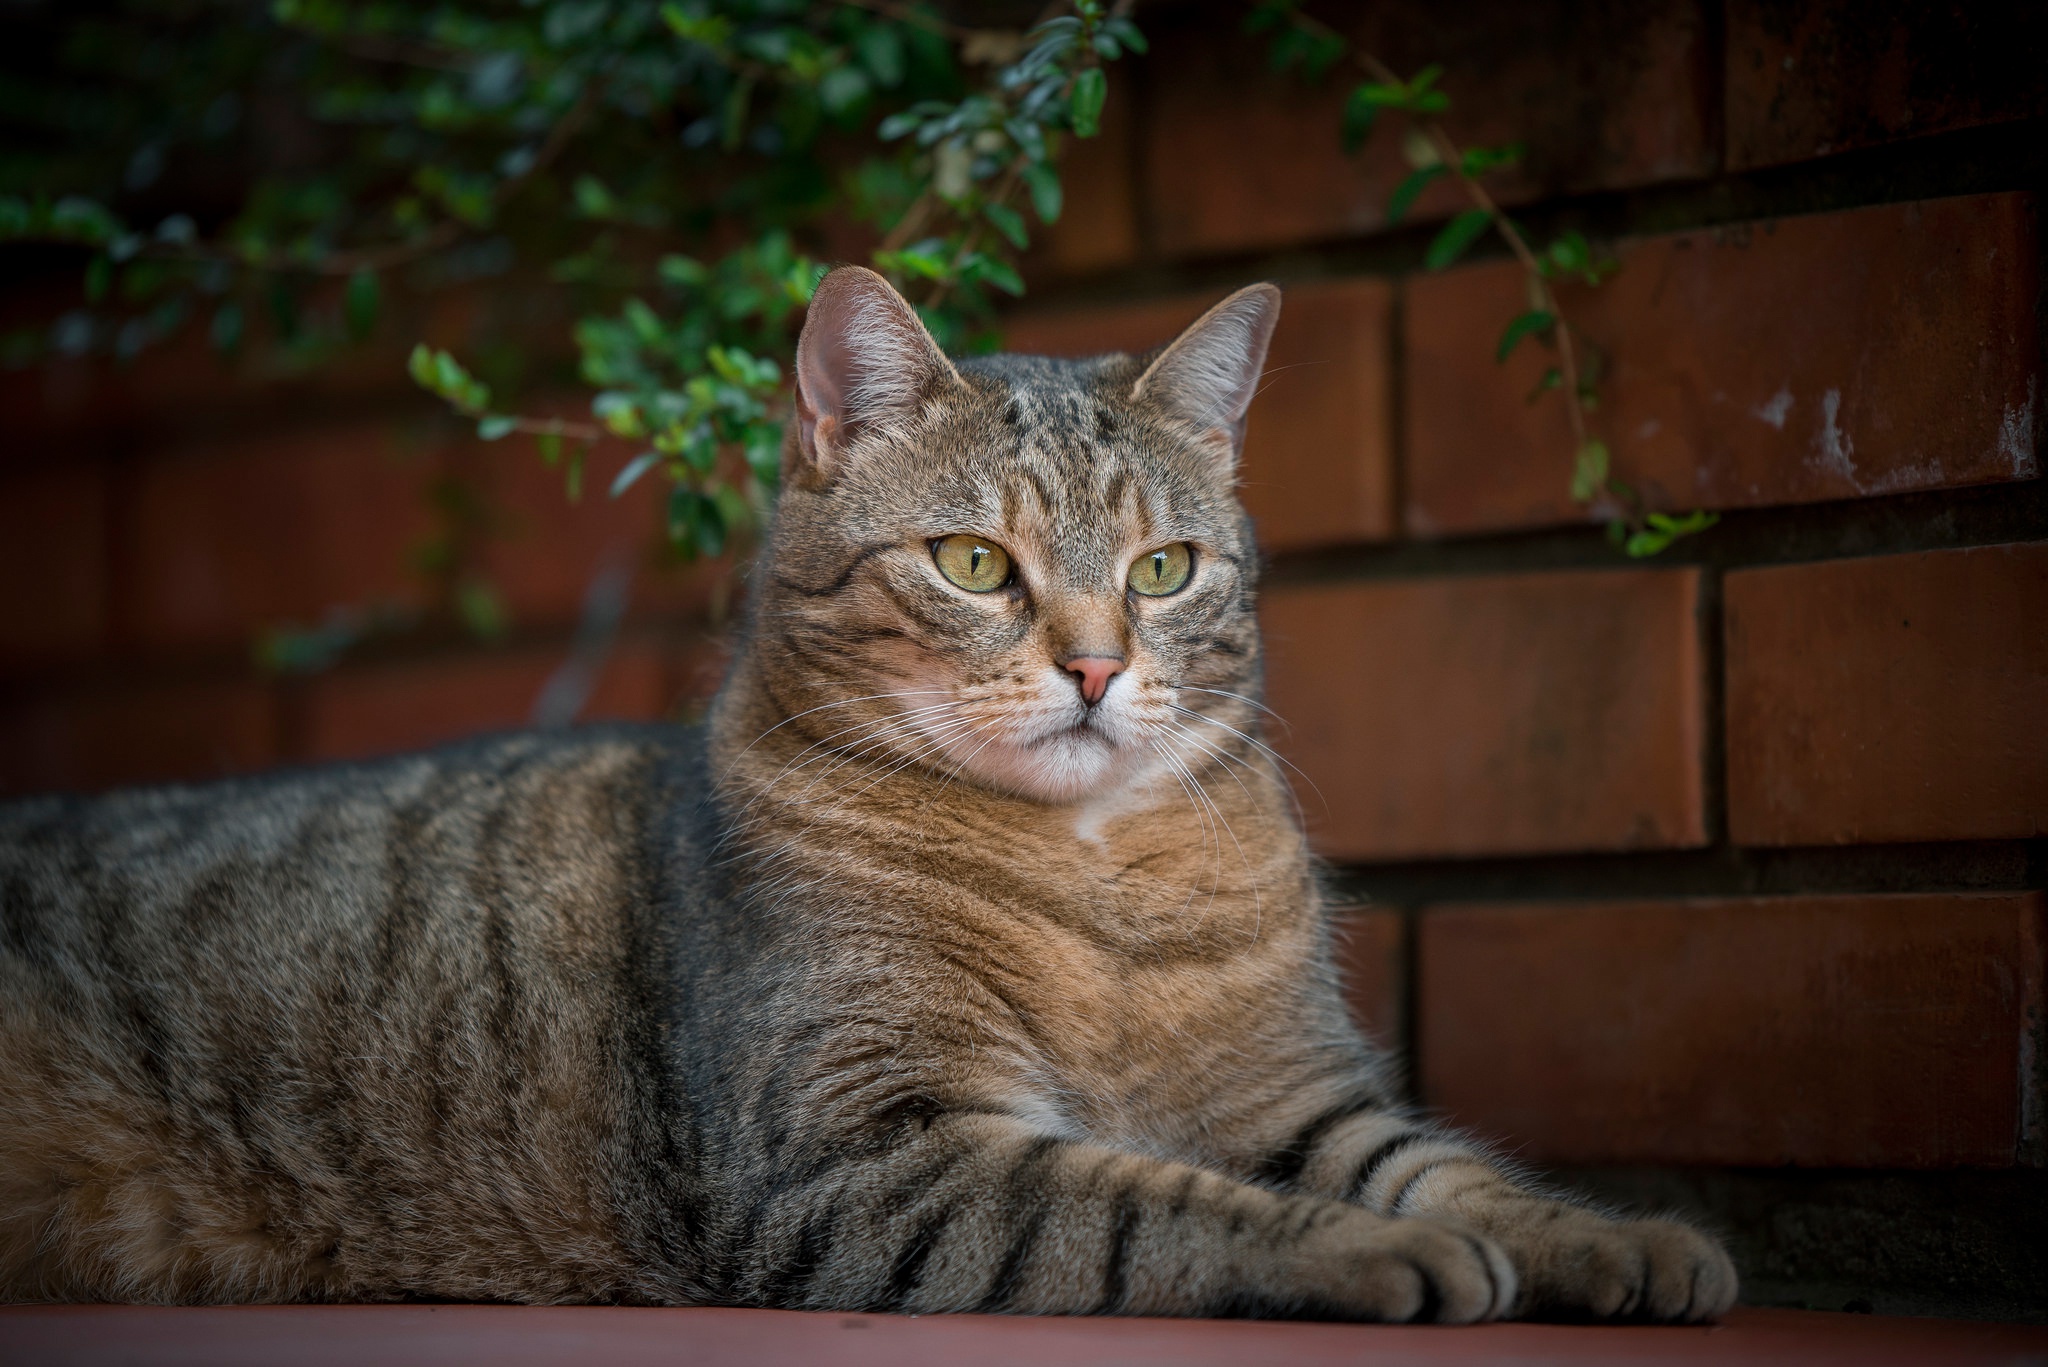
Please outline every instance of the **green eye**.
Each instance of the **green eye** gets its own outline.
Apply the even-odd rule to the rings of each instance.
[[[1192,566],[1192,548],[1186,543],[1173,543],[1149,552],[1137,559],[1130,569],[1127,582],[1133,591],[1145,596],[1163,596],[1172,594],[1184,586],[1190,577]]]
[[[984,593],[1000,588],[1010,580],[1011,560],[1003,549],[984,539],[970,535],[952,535],[937,541],[933,548],[934,559],[943,574],[956,585],[971,592]]]

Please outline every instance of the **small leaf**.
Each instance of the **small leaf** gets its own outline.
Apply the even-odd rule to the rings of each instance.
[[[1425,253],[1425,264],[1429,270],[1441,270],[1456,261],[1491,225],[1491,218],[1486,210],[1475,208],[1463,211],[1451,219],[1437,235]]]
[[[1014,296],[1022,296],[1025,292],[1025,284],[1015,269],[1006,262],[976,253],[963,267],[963,275],[975,280],[984,282]]]
[[[1372,130],[1379,106],[1366,97],[1368,86],[1361,86],[1353,90],[1346,102],[1342,117],[1341,138],[1344,150],[1348,155],[1357,152]]]
[[[1546,392],[1560,388],[1562,384],[1562,377],[1560,369],[1554,365],[1546,369],[1526,398],[1527,403],[1533,404]]]
[[[1433,181],[1448,173],[1444,166],[1438,164],[1423,167],[1412,172],[1401,181],[1389,198],[1387,209],[1387,220],[1390,225],[1398,222],[1409,210],[1426,187]]]
[[[1100,117],[1106,101],[1107,89],[1107,78],[1100,67],[1089,67],[1076,76],[1070,100],[1070,116],[1073,130],[1079,138],[1092,138],[1099,131]]]
[[[434,351],[423,343],[416,343],[408,358],[408,373],[416,384],[431,391],[436,390],[437,374]],[[239,319],[236,326],[239,333]]]
[[[517,430],[519,420],[515,417],[499,414],[491,414],[480,418],[478,425],[478,436],[486,442],[499,440]]]
[[[1523,143],[1513,143],[1496,148],[1474,147],[1464,150],[1461,159],[1461,168],[1468,177],[1476,177],[1499,167],[1515,164],[1521,161],[1527,149]]]
[[[610,486],[609,496],[615,499],[621,496],[649,470],[655,467],[662,460],[659,452],[649,451],[640,454],[623,467]]]
[[[508,616],[503,603],[493,586],[484,579],[472,577],[462,581],[456,592],[456,608],[463,623],[473,636],[485,641],[496,640],[504,635],[508,625]]]
[[[1149,51],[1149,44],[1133,21],[1125,17],[1111,17],[1103,26],[1104,31],[1117,38],[1129,51],[1142,55]]]
[[[362,269],[351,275],[344,298],[344,315],[351,338],[359,342],[365,339],[374,331],[381,307],[381,294],[379,278],[374,270]]]
[[[1028,247],[1029,239],[1025,222],[1021,214],[1006,205],[998,203],[990,203],[984,207],[983,214],[1013,246],[1021,251]]]
[[[1596,439],[1587,441],[1578,451],[1571,482],[1571,495],[1575,501],[1583,503],[1592,501],[1603,489],[1608,478],[1610,467],[1610,453],[1605,443]]]
[[[1541,310],[1532,310],[1515,317],[1506,327],[1497,346],[1496,361],[1504,363],[1522,339],[1532,334],[1546,333],[1555,326],[1555,316],[1549,312]]]
[[[535,445],[544,464],[551,468],[560,463],[562,439],[558,432],[545,431],[535,434]]]
[[[1051,166],[1041,162],[1030,162],[1023,167],[1022,176],[1030,194],[1035,212],[1042,223],[1049,225],[1058,221],[1063,207],[1063,190],[1057,171]]]

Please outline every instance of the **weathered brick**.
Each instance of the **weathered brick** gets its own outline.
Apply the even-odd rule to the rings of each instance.
[[[1730,572],[1725,583],[1728,785],[1731,832],[1739,843],[1777,845],[2038,836],[2048,827],[2048,543],[2026,543]]]
[[[108,492],[105,471],[96,463],[74,460],[44,471],[6,476],[0,483],[0,585],[0,668],[87,656],[105,645],[109,614],[108,575]]]
[[[1266,549],[1276,551],[1384,539],[1393,533],[1390,346],[1391,291],[1382,280],[1354,279],[1288,287],[1259,398],[1250,411],[1240,489]],[[1087,355],[1109,350],[1141,351],[1164,344],[1221,294],[1022,315],[1007,326],[1007,342],[1015,350],[1060,355]]]
[[[1696,571],[1563,572],[1301,586],[1270,589],[1263,605],[1270,703],[1285,721],[1274,741],[1309,780],[1301,794],[1316,847],[1329,858],[1363,860],[1681,847],[1703,844],[1701,692]]]
[[[1565,313],[1608,361],[1593,428],[1610,443],[1616,470],[1659,508],[1726,508],[1821,501],[2034,477],[2039,469],[2033,442],[2039,358],[2034,204],[2026,195],[1989,195],[1892,205],[1650,239],[1621,250],[1622,270],[1600,288],[1564,288]],[[1495,363],[1495,344],[1507,322],[1528,307],[1522,274],[1509,262],[1412,280],[1405,298],[1408,452],[1404,521],[1411,532],[1429,536],[1583,520],[1593,515],[1569,499],[1572,446],[1561,397],[1528,398],[1551,357],[1527,341],[1505,367]]]
[[[13,696],[0,703],[0,791],[14,794],[51,790],[94,790],[123,785],[180,780],[201,780],[260,768],[277,760],[278,710],[272,690],[260,680],[236,677],[217,679],[143,679]]]
[[[1417,1055],[1425,1102],[1543,1162],[1879,1167],[2011,1166],[2025,1121],[2037,1115],[2039,1076],[2031,1064],[2042,1023],[2044,902],[2041,893],[1801,897],[1577,905],[1443,906],[1425,912],[1419,925]]]
[[[466,653],[424,660],[345,667],[310,681],[304,704],[304,759],[352,758],[419,749],[464,736],[531,725],[540,696],[569,660],[563,649],[520,649]],[[614,649],[607,658],[575,720],[657,719],[675,703],[674,672],[668,654],[644,642],[627,642]]]
[[[1331,14],[1360,44],[1406,74],[1440,62],[1453,106],[1444,121],[1453,137],[1470,146],[1526,142],[1527,163],[1487,181],[1505,203],[1519,203],[1555,194],[1709,175],[1716,167],[1712,114],[1718,76],[1704,6],[1694,0],[1505,3],[1420,7],[1357,7]],[[1340,141],[1342,105],[1359,74],[1343,66],[1313,85],[1298,72],[1273,73],[1265,35],[1244,35],[1242,7],[1210,5],[1149,21],[1156,47],[1146,66],[1149,104],[1144,121],[1146,192],[1157,245],[1167,255],[1183,256],[1288,246],[1382,227],[1387,196],[1408,173],[1399,119],[1390,118],[1357,156],[1346,156]],[[1417,206],[1418,218],[1460,205],[1456,190],[1440,182]]]
[[[1334,949],[1345,992],[1355,1019],[1375,1040],[1392,1048],[1404,1047],[1404,1014],[1408,988],[1405,979],[1405,927],[1401,912],[1387,909],[1355,909],[1339,913],[1335,919]]]
[[[1847,0],[1730,0],[1726,10],[1726,112],[1728,160],[1734,170],[1778,164],[1952,129],[2048,114],[2048,84],[2040,79],[2040,57],[2048,48],[2048,8],[2035,4],[1957,4],[1949,0],[1908,0],[1876,7]]]
[[[149,647],[242,644],[266,628],[290,622],[311,625],[337,606],[418,601],[422,588],[410,555],[436,528],[428,494],[439,460],[433,449],[409,445],[383,424],[289,434],[222,448],[179,451],[148,460],[135,473],[134,581],[118,588],[131,600],[138,638]]]

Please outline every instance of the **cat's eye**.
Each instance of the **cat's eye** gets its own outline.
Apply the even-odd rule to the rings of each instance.
[[[970,592],[985,593],[1003,587],[1011,578],[1011,562],[1006,552],[986,539],[971,535],[956,534],[937,540],[933,546],[933,556],[941,572],[954,584]]]
[[[1192,549],[1187,543],[1177,542],[1153,550],[1139,557],[1131,566],[1126,580],[1133,591],[1146,596],[1165,596],[1176,592],[1186,584],[1191,574],[1193,561]]]

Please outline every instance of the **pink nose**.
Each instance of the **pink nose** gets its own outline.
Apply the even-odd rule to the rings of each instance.
[[[1096,705],[1104,696],[1112,678],[1126,669],[1124,659],[1111,657],[1076,657],[1063,662],[1061,667],[1077,676],[1084,701],[1090,706]]]

